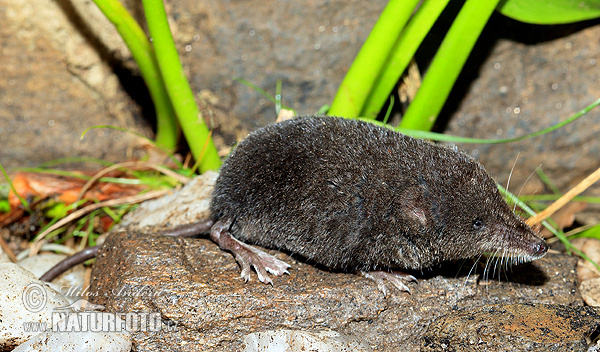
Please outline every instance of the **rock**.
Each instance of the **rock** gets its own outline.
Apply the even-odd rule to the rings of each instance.
[[[12,263],[12,262],[9,257],[7,253],[0,247],[0,263]]]
[[[0,22],[4,24],[0,30],[0,40],[3,44],[0,66],[3,70],[3,80],[7,83],[0,86],[0,133],[3,145],[2,162],[5,168],[36,166],[42,162],[64,157],[84,156],[102,158],[108,161],[121,161],[131,154],[132,148],[140,143],[140,138],[124,132],[107,129],[91,130],[82,141],[81,136],[84,130],[95,125],[116,125],[147,135],[151,135],[150,128],[140,124],[141,110],[127,92],[144,91],[139,78],[132,77],[132,72],[121,70],[124,76],[120,79],[113,71],[120,60],[127,60],[129,53],[113,26],[101,13],[94,3],[81,0],[65,2],[50,2],[42,0],[33,0],[26,3],[15,3],[11,1],[0,1]]]
[[[197,90],[206,89],[218,98],[218,103],[207,106],[217,114],[212,122],[218,124],[220,130],[237,139],[245,135],[245,131],[275,121],[276,112],[272,103],[255,90],[233,80],[232,77],[239,77],[252,83],[274,96],[278,79],[282,81],[282,103],[291,107],[301,114],[315,114],[324,104],[330,104],[345,74],[387,2],[383,1],[333,1],[319,0],[308,3],[267,0],[259,2],[248,1],[227,3],[214,6],[199,6],[192,1],[172,3],[170,16],[177,19],[176,41],[184,45],[189,45],[190,50],[182,55],[183,65],[189,69],[192,86]],[[232,123],[221,119],[218,112],[225,108],[228,115],[241,120],[241,126],[231,129]]]
[[[7,84],[0,87],[0,133],[3,137],[3,165],[8,168],[31,166],[60,157],[89,156],[114,161],[125,158],[139,141],[130,134],[108,129],[91,130],[81,142],[82,130],[95,125],[115,125],[148,135],[152,134],[142,115],[152,120],[154,116],[148,93],[128,50],[112,25],[100,12],[94,3],[82,0],[64,2],[30,1],[25,5],[3,0],[0,5],[6,10],[0,12],[0,40],[5,46],[0,61],[7,74],[3,77]],[[219,146],[226,147],[247,134],[248,130],[275,120],[276,115],[274,105],[256,91],[232,79],[239,76],[274,94],[277,81],[282,79],[284,103],[304,113],[315,113],[322,105],[330,103],[346,71],[385,5],[386,1],[363,2],[356,0],[335,2],[320,0],[309,4],[268,0],[259,2],[201,3],[187,1],[168,3],[167,10],[174,38],[187,74],[207,122],[211,127],[219,127],[213,135]],[[138,21],[145,23],[140,2],[124,3]],[[242,125],[236,120],[239,115],[247,119]]]
[[[128,351],[132,348],[129,331],[116,331],[109,328],[110,324],[119,324],[120,318],[114,314],[96,312],[78,313],[74,312],[74,308],[83,308],[81,299],[73,303],[69,302],[62,294],[41,281],[37,280],[36,275],[18,265],[10,263],[0,263],[0,329],[0,350],[29,351],[45,351],[49,350],[72,351]],[[70,324],[65,321],[61,322],[64,317],[68,317],[77,324]],[[97,305],[89,304],[84,308],[104,308]],[[23,263],[27,266],[36,260],[32,259]],[[99,322],[92,326],[93,321]]]
[[[595,332],[600,322],[600,309],[589,307],[571,307],[555,305],[531,304],[512,304],[510,305],[488,305],[472,309],[459,310],[438,318],[431,324],[422,339],[421,351],[454,351],[459,352],[478,351],[587,351],[590,346],[590,335]]]
[[[42,276],[48,269],[69,256],[63,254],[49,253],[43,253],[30,257],[26,257],[18,262],[16,264],[32,273],[37,277]]]
[[[139,121],[143,109],[152,117],[148,96],[129,53],[113,27],[92,3],[81,0],[66,2],[28,1],[26,5],[4,0],[2,4],[0,38],[4,45],[0,66],[5,68],[7,85],[0,87],[0,133],[3,137],[4,167],[32,166],[57,157],[83,155],[116,160],[123,159],[137,142],[128,134],[111,130],[92,130],[82,142],[78,139],[84,128],[104,124],[117,125],[150,135],[150,130]],[[387,2],[335,1],[317,0],[309,4],[269,0],[200,4],[185,0],[169,4],[167,9],[175,40],[192,85],[209,125],[217,128],[213,135],[222,149],[247,135],[248,131],[275,120],[275,110],[272,104],[258,92],[232,79],[239,76],[274,95],[277,80],[282,80],[283,103],[303,114],[313,114],[322,106],[330,103],[349,66]],[[600,95],[596,83],[600,80],[597,60],[600,50],[596,40],[600,34],[600,26],[592,22],[563,26],[535,26],[522,24],[495,14],[483,33],[441,117],[450,120],[447,133],[481,138],[510,137],[540,130],[563,120],[596,99]],[[541,164],[552,180],[564,190],[599,166],[591,162],[600,151],[595,139],[597,130],[593,117],[598,115],[597,108],[586,118],[543,137],[510,144],[461,146],[475,156],[504,184],[519,151],[520,157],[512,176],[513,184],[520,188],[536,166]],[[143,21],[141,4],[134,1],[129,9],[139,21]],[[527,182],[525,192],[540,190],[542,184],[534,178]]]
[[[128,228],[141,229],[151,227],[173,227],[191,223],[210,217],[210,197],[219,173],[209,171],[199,176],[194,178],[185,185],[182,189],[174,191],[173,193],[157,199],[144,202],[135,210],[125,215],[122,222],[120,224],[119,228]]]
[[[242,349],[242,336],[259,331],[295,328],[301,330],[326,329],[357,337],[379,351],[416,350],[429,323],[437,317],[462,308],[472,308],[486,304],[535,302],[582,305],[575,284],[575,260],[566,256],[550,255],[531,264],[516,268],[500,281],[494,279],[477,283],[477,276],[466,277],[469,267],[465,267],[457,277],[458,267],[446,266],[444,276],[439,269],[421,276],[418,285],[411,285],[412,294],[391,290],[388,298],[384,297],[373,282],[353,274],[331,272],[317,268],[276,252],[279,258],[291,264],[290,275],[274,278],[272,286],[253,281],[246,283],[240,277],[239,268],[231,254],[222,251],[211,241],[204,239],[179,238],[151,235],[139,232],[117,232],[108,237],[93,269],[89,297],[94,303],[104,305],[109,312],[125,312],[140,311],[159,312],[166,324],[176,328],[173,332],[133,333],[132,338],[137,350],[162,349],[172,345],[184,345],[191,350],[208,351],[217,348],[222,351],[235,351]]]
[[[593,278],[581,281],[579,288],[582,296],[586,304],[593,306],[600,307],[600,278],[596,277],[597,278]]]
[[[586,254],[591,261],[595,263],[600,263],[600,240],[599,240],[595,238],[586,238],[584,243],[580,250],[585,254]]]
[[[254,333],[244,336],[245,352],[301,352],[308,351],[331,352],[347,351],[366,352],[374,351],[368,345],[355,338],[345,336],[333,331],[323,331],[311,333],[302,331],[290,330],[279,330]]]
[[[600,241],[596,239],[590,238],[577,238],[572,240],[571,239],[571,244],[578,249],[588,256],[591,261],[596,263],[600,263]],[[599,277],[598,271],[593,264],[583,258],[579,258],[577,266],[577,274],[580,282],[590,279]]]
[[[600,24],[581,23],[561,26],[533,26],[495,16],[485,29],[463,73],[444,117],[449,120],[445,134],[482,138],[509,138],[523,135],[544,129],[565,120],[600,97],[598,59],[600,55],[600,46],[596,40],[600,35]],[[531,176],[539,165],[554,184],[565,192],[600,166],[600,146],[597,142],[599,108],[595,108],[585,117],[572,124],[540,137],[507,144],[464,144],[458,145],[475,156],[500,183],[505,185],[510,175],[511,183],[510,190],[516,193],[535,194],[546,190],[539,178]],[[596,221],[600,219],[597,206],[590,206],[584,213]],[[597,183],[587,194],[598,194],[600,188]]]
[[[43,329],[53,326],[52,313],[59,308],[63,308],[69,311],[69,302],[59,293],[44,283],[38,280],[35,275],[13,263],[0,263],[0,270],[0,316],[0,349],[7,350],[15,347],[35,336]],[[26,330],[25,324],[37,326]]]
[[[106,332],[76,331],[74,332],[62,332],[58,333],[52,332],[47,332],[40,334],[14,349],[13,352],[37,351],[41,352],[46,351],[87,352],[103,351],[116,352],[127,352],[131,350],[131,341],[128,333]],[[100,315],[104,313],[97,313]]]
[[[77,300],[81,297],[75,293],[82,292],[85,274],[85,267],[81,264],[70,269],[52,281],[49,285],[62,294],[72,302]],[[33,273],[37,278],[41,277],[50,268],[67,257],[66,255],[51,253],[44,253],[22,259],[16,264]]]

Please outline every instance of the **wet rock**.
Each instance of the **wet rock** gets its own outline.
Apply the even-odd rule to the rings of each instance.
[[[1,263],[0,268],[0,313],[0,350],[10,350],[35,336],[45,329],[53,326],[53,313],[58,309],[68,308],[69,303],[61,294],[37,279],[35,275],[13,263]]]
[[[108,129],[91,130],[82,141],[81,136],[84,130],[95,125],[115,125],[151,136],[151,129],[135,120],[141,117],[141,109],[128,94],[124,86],[134,84],[136,80],[130,75],[123,86],[112,70],[119,57],[128,56],[128,50],[112,25],[102,14],[93,2],[79,1],[48,2],[41,0],[35,0],[24,3],[2,1],[0,15],[0,40],[3,44],[0,59],[5,84],[0,85],[0,133],[3,145],[2,164],[7,168],[34,166],[56,158],[84,156],[103,158],[110,161],[121,161],[131,154],[133,147],[142,140],[130,134]]]
[[[49,285],[57,291],[66,296],[69,301],[73,301],[78,299],[81,297],[74,296],[72,292],[81,292],[84,285],[85,267],[81,264],[70,269],[53,280]],[[44,253],[22,259],[16,264],[31,272],[38,278],[55,265],[67,257],[66,255],[51,253]]]
[[[475,275],[468,278],[463,274],[456,278],[457,267],[445,268],[453,275],[438,275],[434,272],[420,279],[418,285],[411,285],[412,294],[394,291],[386,299],[371,281],[350,273],[335,273],[314,267],[272,250],[281,259],[291,264],[290,275],[275,278],[272,286],[253,281],[246,283],[239,276],[239,268],[231,254],[222,251],[211,241],[204,239],[181,239],[130,232],[117,232],[108,237],[93,269],[89,299],[112,312],[126,312],[135,311],[160,312],[164,324],[174,329],[151,334],[145,333],[132,334],[137,350],[161,349],[166,346],[174,345],[191,350],[211,350],[215,348],[225,351],[240,350],[242,336],[253,332],[277,329],[325,329],[360,338],[380,351],[412,350],[418,347],[420,339],[433,319],[461,308],[471,308],[497,302],[513,303],[517,302],[556,303],[568,305],[581,305],[581,299],[576,293],[574,272],[575,260],[561,256],[550,255],[527,266],[516,269],[519,273],[532,272],[541,279],[532,282],[526,275],[509,275],[507,280],[478,283]],[[566,264],[552,268],[557,261]]]
[[[143,229],[145,228],[172,227],[191,223],[210,217],[210,198],[219,173],[208,171],[201,175],[192,179],[183,188],[163,197],[142,203],[136,210],[126,214],[119,226],[121,228]]]
[[[600,278],[593,278],[582,281],[579,287],[582,296],[587,305],[593,306],[600,307]]]
[[[455,90],[457,100],[448,102],[455,110],[449,109],[445,118],[451,119],[445,133],[456,135],[480,138],[509,138],[523,135],[544,129],[565,120],[600,97],[598,82],[600,78],[599,62],[600,46],[595,38],[600,37],[600,26],[596,23],[583,23],[561,26],[532,26],[495,16],[483,34]],[[459,146],[476,157],[501,184],[505,184],[510,177],[513,191],[517,194],[523,185],[522,194],[540,193],[546,189],[538,177],[530,177],[539,165],[558,188],[565,192],[600,166],[597,156],[600,152],[600,145],[597,141],[599,108],[595,108],[584,118],[544,136],[507,144],[463,144]],[[598,207],[591,205],[583,214],[598,221]],[[594,185],[592,194],[598,194],[600,186]]]
[[[511,304],[509,305],[488,305],[481,307],[456,311],[438,318],[429,326],[428,330],[422,338],[422,351],[454,351],[458,352],[467,351],[587,351],[591,344],[590,335],[597,334],[597,330],[600,323],[600,309],[589,307],[572,307],[556,305],[534,304]]]
[[[60,332],[62,333],[48,332],[42,333],[24,343],[12,351],[17,352],[54,351],[73,352],[92,352],[97,351],[126,352],[131,351],[131,342],[129,334],[112,332],[97,331],[93,332],[88,330],[86,331]],[[98,313],[99,316],[105,313]]]

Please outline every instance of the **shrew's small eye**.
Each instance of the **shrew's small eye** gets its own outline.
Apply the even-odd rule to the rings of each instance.
[[[477,230],[482,229],[485,225],[484,221],[478,218],[474,220],[473,221],[472,225],[475,230]]]

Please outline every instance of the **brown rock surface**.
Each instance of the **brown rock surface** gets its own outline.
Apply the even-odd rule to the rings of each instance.
[[[0,160],[6,168],[35,166],[41,162],[63,157],[89,156],[115,161],[125,159],[138,139],[129,134],[107,129],[90,131],[82,141],[80,137],[84,130],[95,125],[116,125],[149,134],[149,129],[134,120],[140,116],[140,109],[125,91],[114,74],[112,64],[107,62],[126,50],[109,22],[103,18],[93,3],[75,2],[78,7],[65,0],[56,2],[35,0],[26,2],[0,1],[0,40],[1,44],[0,65],[4,84],[0,84],[0,139],[2,146]],[[81,23],[80,13],[85,13],[89,22]],[[108,48],[99,43],[111,43],[112,47]],[[82,34],[81,25],[87,31]],[[102,48],[94,47],[94,42]]]
[[[115,160],[124,159],[135,141],[130,135],[112,130],[96,130],[89,133],[83,141],[78,140],[83,130],[94,125],[109,124],[151,134],[146,122],[142,121],[141,105],[152,116],[149,99],[131,56],[112,25],[106,20],[93,3],[81,0],[59,1],[36,0],[25,3],[0,0],[0,38],[1,46],[0,65],[6,84],[0,86],[0,138],[3,148],[0,158],[5,167],[31,166],[59,157],[90,156]],[[257,85],[274,95],[277,81],[282,79],[284,102],[304,113],[314,113],[322,105],[330,102],[341,79],[383,8],[386,2],[337,1],[281,2],[269,0],[257,2],[168,2],[167,7],[174,37],[185,68],[208,124],[218,128],[214,137],[220,146],[228,146],[245,135],[248,130],[275,120],[275,110],[272,104],[257,92],[233,79],[239,77]],[[131,12],[143,23],[143,13],[140,2],[125,2]],[[247,119],[244,124],[239,125],[239,119]]]
[[[525,135],[554,125],[566,119],[600,97],[600,43],[597,39],[600,35],[600,25],[590,23],[565,26],[529,26],[497,17],[484,35],[484,39],[493,41],[494,45],[481,45],[477,47],[470,61],[476,68],[466,66],[471,71],[460,84],[467,85],[464,96],[460,96],[460,102],[454,102],[456,109],[451,116],[446,133],[463,136],[481,138],[507,138]],[[598,140],[600,108],[596,108],[586,116],[571,124],[546,135],[510,144],[482,145],[459,145],[478,159],[504,186],[511,174],[511,190],[516,193],[525,185],[524,193],[541,193],[544,187],[537,177],[528,178],[539,166],[564,193],[600,166],[600,144]],[[585,211],[598,220],[598,206],[592,206]],[[596,184],[593,191],[598,194],[600,187]]]
[[[587,351],[590,344],[587,340],[597,328],[600,321],[600,310],[592,307],[570,307],[554,305],[526,304],[513,304],[509,305],[490,305],[446,315],[435,320],[430,326],[422,341],[422,351],[558,351]]]
[[[350,273],[332,273],[292,259],[282,254],[277,256],[293,265],[288,276],[275,278],[273,287],[254,281],[246,283],[240,278],[238,265],[230,254],[222,251],[211,241],[204,239],[180,239],[130,232],[117,232],[108,237],[92,272],[91,298],[95,303],[105,305],[110,312],[160,312],[165,330],[153,334],[135,333],[133,338],[138,350],[161,349],[174,345],[183,350],[212,350],[216,348],[225,351],[239,350],[242,337],[251,332],[284,328],[311,330],[329,329],[351,336],[358,336],[379,351],[415,350],[430,323],[440,316],[496,303],[540,303],[578,306],[582,304],[575,285],[574,268],[576,262],[573,258],[551,255],[532,264],[519,267],[503,281],[490,280],[477,283],[476,275],[467,280],[464,273],[455,278],[456,267],[444,268],[449,275],[438,276],[436,270],[430,273],[416,285],[411,285],[412,294],[392,290],[389,297],[385,298],[372,282]],[[168,325],[174,331],[166,331]],[[532,281],[534,275],[538,280]]]

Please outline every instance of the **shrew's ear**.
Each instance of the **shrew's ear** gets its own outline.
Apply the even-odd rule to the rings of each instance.
[[[428,195],[429,193],[427,189],[424,185],[416,185],[406,188],[402,193],[399,202],[402,209],[402,213],[410,220],[418,222],[421,226],[426,227],[431,226],[433,221],[432,215],[433,208],[431,205],[431,199]]]

